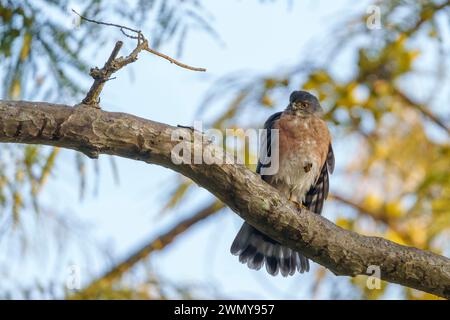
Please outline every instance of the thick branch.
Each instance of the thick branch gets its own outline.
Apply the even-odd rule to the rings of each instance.
[[[42,103],[0,101],[0,142],[40,144],[50,145],[73,149],[94,157],[101,153],[124,157],[164,166],[185,175],[212,193],[248,222],[282,244],[302,252],[305,256],[326,267],[337,275],[353,276],[366,274],[368,266],[380,266],[382,279],[445,297],[450,299],[450,259],[430,252],[400,245],[378,237],[368,237],[340,228],[323,217],[304,210],[299,211],[275,189],[264,182],[255,174],[242,165],[218,164],[174,164],[171,157],[172,149],[182,141],[194,150],[201,148],[208,154],[220,155],[223,150],[206,141],[191,139],[173,141],[171,137],[174,130],[183,130],[187,134],[192,132],[188,129],[182,129],[140,118],[128,114],[107,112],[94,108],[79,106],[74,108],[62,105]]]

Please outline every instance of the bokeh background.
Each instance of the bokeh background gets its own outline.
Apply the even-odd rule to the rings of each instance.
[[[320,97],[334,140],[336,170],[331,179],[331,194],[324,208],[324,216],[343,227],[367,235],[381,236],[393,241],[449,256],[450,202],[450,83],[449,79],[450,39],[450,1],[270,1],[138,0],[132,1],[0,0],[0,90],[2,99],[19,99],[74,104],[80,102],[92,82],[87,73],[90,67],[103,65],[117,40],[126,42],[120,54],[127,54],[136,44],[117,29],[80,21],[71,9],[97,20],[117,23],[142,30],[155,48],[188,64],[208,68],[206,74],[185,70],[144,52],[138,61],[117,73],[117,78],[107,83],[101,97],[102,109],[128,113],[173,125],[192,125],[194,120],[202,120],[206,128],[260,128],[269,115],[286,107],[290,91],[302,88]],[[368,290],[365,277],[338,277],[315,263],[309,273],[287,278],[250,270],[229,253],[229,248],[242,220],[205,191],[190,181],[166,169],[130,160],[105,156],[92,160],[72,151],[48,147],[2,144],[0,148],[0,298],[155,299],[187,298],[330,299],[434,299],[432,295],[384,282],[380,289]],[[255,145],[246,150],[247,161],[254,164]]]

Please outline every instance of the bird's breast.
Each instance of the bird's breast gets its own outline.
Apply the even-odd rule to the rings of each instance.
[[[279,166],[278,173],[272,177],[271,182],[282,191],[291,193],[294,192],[299,201],[303,200],[304,196],[316,181],[325,162],[330,142],[330,135],[325,122],[321,119],[313,116],[309,117],[302,117],[291,115],[283,115],[275,125],[274,128],[279,130],[279,141],[278,145],[279,149]]]

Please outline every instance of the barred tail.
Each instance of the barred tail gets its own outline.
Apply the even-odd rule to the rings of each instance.
[[[309,271],[309,260],[297,252],[283,246],[265,235],[247,223],[245,221],[234,240],[230,250],[233,255],[239,255],[239,262],[246,264],[250,269],[259,270],[265,264],[267,272],[274,276],[280,271],[283,276],[293,275],[296,270],[301,273]]]

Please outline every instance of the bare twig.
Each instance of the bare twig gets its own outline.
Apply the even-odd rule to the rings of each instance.
[[[125,32],[123,28],[120,28],[120,30],[122,33],[123,34],[127,37],[129,38],[138,40],[140,38],[139,34],[138,36],[134,36],[130,35],[129,34]]]
[[[162,58],[167,60],[172,63],[180,67],[191,70],[196,71],[205,72],[206,70],[205,68],[195,67],[190,66],[176,60],[170,57],[151,48],[147,46],[143,49]]]
[[[94,20],[83,16],[74,10],[71,10],[76,14],[82,19],[92,23],[119,28],[124,35],[129,38],[138,40],[138,44],[136,48],[140,48],[139,51],[144,50],[149,52],[162,58],[167,60],[172,63],[180,67],[190,70],[195,71],[204,72],[207,70],[204,68],[190,66],[166,55],[156,50],[149,47],[148,42],[140,30],[135,29],[127,27],[126,26],[113,23],[110,23]],[[125,32],[125,30],[136,33],[138,35],[133,36]],[[144,46],[140,46],[141,42],[145,42],[147,44]]]
[[[104,22],[99,21],[87,18],[88,17],[83,16],[73,9],[72,8],[72,12],[73,12],[77,15],[83,20],[93,23],[101,25],[110,26],[116,27],[122,30],[126,30],[139,34],[141,34],[141,31],[136,29],[129,28],[129,27],[117,24]]]
[[[102,69],[95,68],[91,69],[90,75],[94,78],[94,82],[91,87],[85,98],[83,99],[82,104],[99,108],[99,97],[105,82],[109,80],[112,74],[128,64],[137,60],[139,53],[143,50],[147,51],[183,68],[194,71],[199,71],[203,72],[207,70],[204,68],[193,67],[178,61],[149,47],[148,42],[140,30],[135,29],[122,25],[94,20],[83,16],[73,9],[71,10],[82,19],[92,23],[119,28],[119,30],[127,37],[138,41],[134,50],[125,58],[121,57],[116,59],[119,51],[123,44],[121,41],[117,42],[112,53]],[[128,34],[125,30],[135,33],[137,35],[135,36]]]

